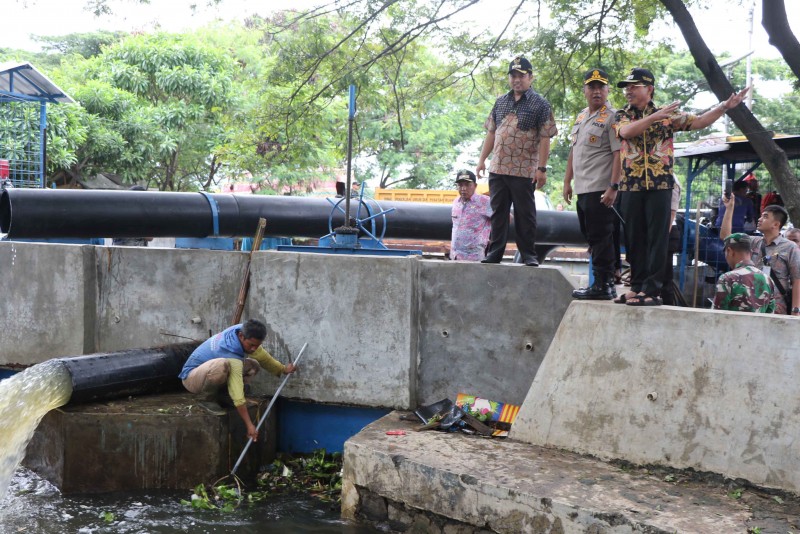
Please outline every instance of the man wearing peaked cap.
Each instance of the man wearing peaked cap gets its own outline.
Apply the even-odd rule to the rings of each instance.
[[[609,75],[601,69],[591,69],[583,75],[583,91],[588,105],[577,117],[571,131],[570,148],[564,180],[563,196],[567,204],[571,203],[574,192],[577,196],[577,211],[581,230],[590,246],[594,281],[591,286],[573,291],[572,298],[592,300],[610,300],[616,296],[614,282],[615,260],[615,250],[613,237],[615,214],[612,208],[619,188],[619,157],[620,143],[613,131],[616,111],[608,102]]]
[[[649,70],[642,68],[633,68],[625,79],[618,82],[617,85],[618,88],[623,88],[631,84],[640,84],[654,86],[654,76]]]
[[[476,193],[477,182],[475,174],[468,170],[460,170],[456,175],[456,186],[459,194],[454,200],[451,209],[452,229],[450,259],[455,260],[479,261],[485,258],[485,250],[489,240],[490,222],[492,213],[489,197]]]
[[[508,238],[510,210],[513,203],[516,242],[523,264],[537,267],[539,263],[535,250],[536,216],[534,187],[542,188],[546,182],[547,163],[550,149],[550,138],[558,134],[550,104],[531,88],[533,67],[528,59],[518,56],[509,63],[508,80],[511,90],[497,99],[484,125],[487,131],[476,170],[477,177],[481,177],[486,169],[486,159],[492,154],[489,170],[489,182],[491,205],[493,212],[491,222],[491,238],[483,263],[501,263]]]
[[[668,236],[670,227],[670,207],[674,185],[673,166],[674,159],[673,132],[701,129],[711,125],[727,111],[740,105],[749,88],[732,95],[725,101],[699,116],[679,111],[680,101],[658,108],[653,102],[655,78],[650,70],[643,68],[634,68],[616,86],[623,88],[628,105],[617,112],[615,130],[621,141],[622,176],[620,183],[622,215],[625,221],[625,235],[627,258],[631,268],[631,291],[618,299],[632,306],[652,306],[661,304],[662,276],[667,257]]]
[[[751,238],[745,233],[734,233],[724,239],[724,252],[726,261],[732,270],[721,275],[718,280],[713,305],[713,309],[762,313],[773,313],[775,309],[774,286],[770,278],[755,266],[751,259]]]

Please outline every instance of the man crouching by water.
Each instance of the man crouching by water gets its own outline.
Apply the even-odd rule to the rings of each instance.
[[[276,360],[261,346],[266,336],[266,326],[258,320],[251,319],[244,323],[232,326],[203,342],[190,356],[179,375],[185,388],[192,393],[214,396],[224,393],[221,388],[227,385],[227,392],[241,418],[245,422],[248,437],[256,442],[258,434],[248,412],[244,392],[244,381],[249,382],[261,367],[277,376],[294,372],[296,367],[291,363],[285,365]]]

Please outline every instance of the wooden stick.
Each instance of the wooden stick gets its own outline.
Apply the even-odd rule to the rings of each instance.
[[[246,265],[244,274],[238,295],[236,308],[234,312],[233,318],[230,324],[238,324],[241,319],[249,289],[250,273],[250,267],[254,253],[259,250],[262,243],[266,225],[266,218],[259,218],[257,229]]]

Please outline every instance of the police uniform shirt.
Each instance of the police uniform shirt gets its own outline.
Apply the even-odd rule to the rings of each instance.
[[[615,123],[616,110],[612,108],[607,103],[594,113],[590,113],[588,106],[579,114],[572,129],[571,142],[575,194],[581,194],[599,191],[604,191],[609,187],[612,170],[613,152],[620,150],[621,145],[611,126]]]

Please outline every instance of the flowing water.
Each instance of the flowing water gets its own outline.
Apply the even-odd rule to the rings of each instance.
[[[47,412],[68,402],[72,392],[71,379],[65,366],[55,359],[33,366],[8,378],[0,380],[0,534],[25,533],[48,534],[78,533],[83,534],[125,533],[130,534],[174,534],[181,533],[216,534],[235,533],[239,534],[281,532],[327,534],[367,534],[379,532],[372,527],[350,523],[340,519],[338,509],[304,495],[281,495],[250,507],[242,507],[230,513],[200,510],[181,504],[181,500],[190,498],[192,492],[151,492],[82,496],[62,496],[56,487],[29,470],[19,467],[27,445],[40,421]]]
[[[69,374],[63,364],[54,360],[32,366],[4,380],[0,380],[0,500],[5,496],[12,477],[24,456],[26,446],[43,416],[49,411],[67,403],[72,393],[72,386]]]

